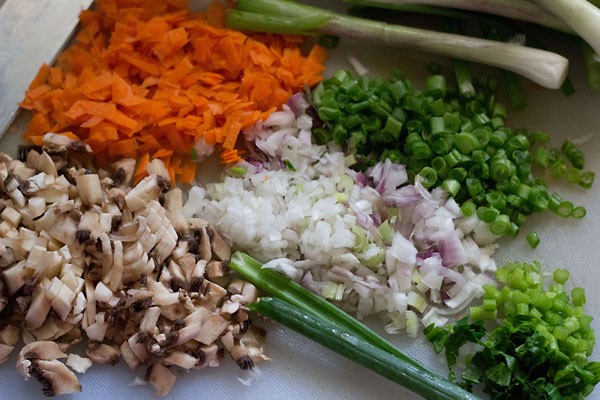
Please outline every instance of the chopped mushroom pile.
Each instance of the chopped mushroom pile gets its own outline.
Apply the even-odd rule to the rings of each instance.
[[[90,150],[85,144],[60,135],[46,134],[43,147],[20,151],[18,161],[0,153],[0,362],[5,361],[22,338],[25,344],[18,356],[17,369],[26,379],[32,375],[41,382],[46,396],[82,391],[74,371],[83,372],[93,363],[114,364],[121,358],[133,369],[142,365],[148,365],[145,379],[153,385],[160,396],[168,393],[175,382],[174,366],[186,370],[217,366],[226,351],[242,369],[252,368],[255,362],[266,359],[262,347],[264,331],[252,324],[245,306],[256,299],[257,289],[247,282],[229,277],[227,264],[232,251],[210,224],[198,218],[185,218],[182,213],[182,191],[171,188],[165,167],[157,164],[149,166],[150,175],[131,188],[135,160],[127,159],[114,164],[112,169],[92,173]],[[71,347],[83,340],[86,344],[86,357],[68,353]]]

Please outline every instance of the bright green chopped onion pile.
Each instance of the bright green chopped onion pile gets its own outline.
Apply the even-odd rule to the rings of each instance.
[[[529,214],[550,210],[561,217],[583,218],[586,209],[574,205],[557,194],[549,191],[545,176],[567,180],[586,188],[591,187],[595,173],[583,170],[585,162],[583,152],[568,140],[559,148],[548,149],[549,136],[544,132],[521,129],[514,130],[505,125],[507,115],[505,106],[495,100],[496,80],[483,76],[474,82],[462,64],[456,87],[449,84],[439,68],[429,70],[434,73],[426,79],[423,90],[418,89],[397,70],[392,70],[387,79],[358,76],[348,70],[339,70],[312,90],[311,102],[324,125],[313,130],[313,136],[319,144],[333,141],[344,146],[357,160],[355,169],[365,169],[386,158],[405,165],[412,180],[417,176],[425,188],[442,187],[462,205],[462,212],[466,217],[475,214],[489,225],[492,232],[498,235],[516,235]]]
[[[437,352],[444,350],[451,371],[450,376],[454,378],[454,368],[463,345],[469,342],[478,344],[477,350],[470,349],[472,356],[467,357],[464,370],[460,376],[462,385],[470,390],[474,385],[482,383],[485,392],[495,399],[581,399],[593,391],[594,387],[600,380],[600,362],[589,362],[588,358],[592,353],[596,336],[590,325],[593,318],[585,313],[584,305],[586,301],[584,289],[577,287],[568,292],[565,287],[570,273],[564,269],[555,270],[552,276],[553,282],[549,286],[543,283],[544,277],[539,264],[515,263],[507,265],[497,271],[497,277],[503,286],[499,289],[493,286],[485,286],[485,293],[481,304],[470,308],[470,317],[465,317],[454,325],[446,328],[430,326],[426,328],[425,335],[433,344]],[[496,321],[492,331],[486,332],[483,320]]]

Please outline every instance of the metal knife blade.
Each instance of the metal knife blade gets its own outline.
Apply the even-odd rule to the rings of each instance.
[[[17,115],[18,109],[17,103],[23,99],[25,91],[43,63],[52,63],[58,53],[70,38],[78,22],[78,16],[81,10],[86,9],[91,5],[92,0],[0,0],[0,138]]]

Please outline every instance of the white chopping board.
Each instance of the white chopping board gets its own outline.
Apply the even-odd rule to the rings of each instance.
[[[260,373],[250,386],[243,385],[236,377],[248,378],[228,359],[224,359],[222,367],[182,373],[168,399],[329,399],[417,399],[417,396],[363,368],[292,332],[275,324],[269,324],[266,349],[272,360],[258,365]],[[573,284],[586,288],[588,313],[594,317],[592,326],[600,333],[600,181],[590,190],[555,186],[558,191],[575,204],[586,206],[588,213],[583,220],[565,220],[548,213],[530,219],[522,231],[537,230],[541,238],[540,246],[533,251],[527,244],[523,235],[515,240],[505,240],[496,258],[499,265],[509,261],[523,261],[540,260],[546,268],[566,268],[570,269]],[[524,111],[509,110],[509,126],[544,130],[552,135],[552,143],[558,145],[565,139],[593,134],[583,148],[586,158],[586,167],[600,175],[600,113],[600,92],[589,92],[585,83],[585,72],[581,64],[579,52],[565,44],[558,44],[555,49],[572,59],[571,74],[577,93],[567,98],[559,91],[543,90],[527,81],[523,80],[528,106]],[[385,75],[390,67],[399,67],[418,84],[426,74],[425,66],[430,61],[439,59],[430,56],[343,39],[339,47],[331,51],[328,66],[329,73],[340,67],[349,68],[347,57],[350,53],[359,58],[372,74]],[[132,385],[135,376],[144,377],[144,369],[132,371],[122,362],[114,366],[95,366],[79,377],[83,387],[83,394],[63,396],[64,399],[153,398],[153,390],[150,386],[138,387]],[[0,366],[0,399],[42,399],[41,386],[33,379],[25,382],[15,369],[14,357]],[[414,340],[401,336],[387,336],[405,351],[443,374],[447,372],[443,357],[435,355],[431,347],[421,339]],[[27,116],[23,113],[0,143],[0,149],[14,155]],[[368,323],[380,331],[381,325],[374,320]],[[600,360],[598,346],[591,359]],[[337,2],[324,0],[317,2],[324,6]],[[600,388],[588,398],[600,398]]]

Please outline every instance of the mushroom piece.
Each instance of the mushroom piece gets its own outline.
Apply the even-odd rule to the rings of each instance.
[[[12,226],[17,227],[18,227],[21,221],[21,214],[13,208],[11,207],[6,207],[2,212],[0,215],[3,221],[5,221],[9,222]]]
[[[202,346],[198,347],[194,353],[198,360],[198,364],[194,367],[198,369],[208,367],[215,367],[220,364],[219,359],[218,351],[219,347],[214,343],[207,346]]]
[[[214,343],[223,333],[229,325],[229,321],[217,314],[211,314],[203,320],[202,324],[202,328],[199,333],[195,338],[195,340],[203,344],[208,345]]]
[[[165,207],[167,211],[167,215],[173,226],[176,232],[184,232],[188,228],[188,224],[186,219],[183,214],[183,195],[182,190],[178,188],[175,188],[167,193],[165,197]]]
[[[154,175],[162,177],[165,181],[170,183],[170,175],[168,170],[164,162],[160,159],[154,159],[147,165],[146,170],[149,175]]]
[[[160,363],[155,363],[148,368],[145,378],[154,388],[157,396],[163,397],[170,392],[176,381],[176,376],[171,372],[169,368]]]
[[[144,341],[143,343],[143,338],[140,333],[136,333],[130,337],[127,341],[129,345],[129,347],[136,357],[142,364],[150,359],[150,355],[147,350]]]
[[[240,339],[244,345],[246,349],[247,353],[250,357],[255,363],[259,361],[270,360],[264,353],[265,329],[257,327],[253,325],[244,333]]]
[[[85,358],[73,353],[70,353],[67,358],[66,365],[75,371],[79,373],[85,373],[92,365],[92,359]]]
[[[0,329],[0,343],[6,345],[13,346],[17,344],[19,340],[20,336],[20,327],[10,324],[5,326]]]
[[[0,268],[6,268],[12,264],[16,261],[14,253],[12,249],[3,244],[0,244]],[[0,290],[0,296],[4,295],[1,293],[5,293],[5,285],[1,277],[0,280],[2,287]]]
[[[83,204],[88,206],[101,204],[103,200],[104,194],[101,185],[99,176],[96,174],[86,174],[82,175],[75,176],[76,185]]]
[[[57,169],[52,159],[45,150],[43,151],[36,161],[35,168],[38,171],[43,172],[48,175],[56,177],[58,174]]]
[[[252,303],[256,301],[258,296],[258,289],[252,284],[248,282],[238,279],[234,279],[228,287],[228,292],[230,293],[232,300],[237,301],[245,305]]]
[[[231,249],[225,241],[216,231],[211,225],[206,226],[206,231],[209,237],[212,251],[220,261],[228,261],[231,257]]]
[[[7,360],[14,348],[14,346],[11,346],[0,343],[0,364]]]
[[[161,360],[167,365],[175,365],[184,369],[188,370],[194,368],[198,363],[198,359],[191,355],[181,351],[173,351]]]
[[[8,304],[9,301],[8,296],[7,290],[3,280],[1,276],[0,277],[0,312],[2,312]]]
[[[248,354],[247,350],[244,343],[237,337],[233,336],[232,332],[227,332],[221,339],[222,343],[230,354],[232,358],[241,369],[244,370],[250,369],[254,367],[254,363],[252,359]]]
[[[235,301],[227,300],[226,300],[221,307],[220,311],[221,315],[231,318],[231,316],[237,312],[240,308],[240,303]]]
[[[43,387],[42,391],[47,396],[53,396],[57,395],[81,392],[82,388],[75,374],[70,370],[61,362],[57,360],[39,360],[31,360],[31,373],[36,379],[42,383]]]
[[[87,347],[86,351],[86,355],[94,362],[100,364],[106,364],[115,365],[118,361],[121,355],[120,351],[118,347],[108,345],[103,343],[95,342],[90,342]]]
[[[122,344],[120,348],[120,352],[121,356],[128,366],[133,370],[139,366],[143,364],[143,363],[135,354],[129,345],[129,343],[126,339]]]
[[[56,149],[57,148],[63,147],[69,150],[77,152],[82,152],[91,153],[92,151],[91,147],[83,142],[68,137],[68,136],[59,134],[51,133],[46,133],[43,137],[43,142],[45,146]]]
[[[64,365],[58,358],[65,358],[66,355],[55,342],[49,341],[37,341],[29,344],[23,347],[20,352],[17,361],[17,370],[27,379],[31,376],[35,377],[43,386],[43,393],[47,396],[51,396],[70,393],[81,392],[81,386],[75,374]]]
[[[227,294],[227,290],[220,286],[206,279],[200,284],[200,291],[204,304],[214,309],[220,306]]]
[[[11,166],[13,176],[20,182],[24,181],[34,176],[36,172],[35,169],[29,167],[21,161],[13,160],[12,162],[14,166]]]
[[[202,260],[209,262],[212,258],[212,248],[208,234],[205,226],[200,228],[199,233],[200,233],[199,246],[199,254]]]
[[[151,175],[146,177],[127,194],[125,200],[129,209],[135,212],[148,204],[151,200],[157,200],[160,194],[166,186],[164,179],[156,175]]]
[[[113,185],[124,188],[130,183],[133,178],[136,164],[136,160],[131,158],[126,158],[115,162],[112,165],[114,172],[112,175]]]
[[[46,290],[50,284],[50,280],[46,279],[42,285],[37,285],[33,294],[33,299],[25,317],[25,320],[29,329],[36,329],[42,326],[51,308],[51,304],[46,294]]]
[[[4,282],[9,296],[13,295],[24,286],[26,282],[29,277],[28,275],[29,273],[26,269],[26,260],[21,260],[3,271],[2,272]]]
[[[229,279],[229,275],[226,263],[227,262],[214,260],[209,262],[206,267],[206,271],[208,279],[217,284],[223,287],[228,285]]]
[[[131,369],[150,364],[147,377],[161,396],[169,392],[176,380],[170,366],[187,370],[218,366],[227,350],[243,369],[264,358],[261,340],[255,339],[248,313],[243,306],[256,297],[256,288],[242,280],[230,280],[228,266],[231,250],[214,228],[205,220],[183,216],[181,189],[168,190],[170,185],[157,162],[150,168],[154,173],[130,188],[136,161],[123,160],[114,164],[112,171],[83,168],[72,152],[86,152],[85,145],[59,135],[45,138],[48,147],[23,154],[24,163],[0,154],[0,227],[0,362],[8,356],[20,340],[26,343],[19,356],[18,369],[26,378],[32,375],[41,380],[48,395],[80,391],[81,387],[72,371],[84,372],[92,363],[113,364],[122,358]],[[86,339],[86,357],[66,353],[70,347]],[[65,365],[59,358],[68,358]]]

